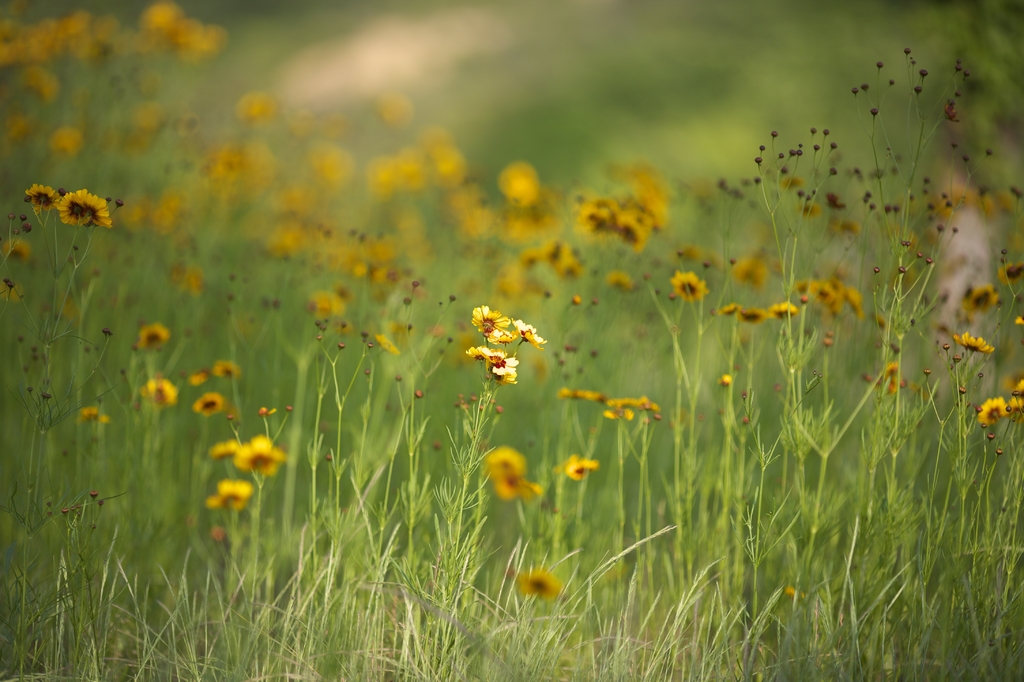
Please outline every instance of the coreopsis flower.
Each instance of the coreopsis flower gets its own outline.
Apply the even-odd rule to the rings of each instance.
[[[488,306],[484,305],[473,309],[472,314],[472,324],[485,336],[487,336],[496,329],[507,329],[510,325],[512,321],[509,317],[502,315],[498,310],[491,310]]]
[[[600,466],[600,462],[574,454],[557,470],[565,473],[572,480],[579,481],[583,479],[588,472],[598,470]]]
[[[60,195],[51,187],[37,184],[33,184],[25,193],[34,210],[37,215],[43,210],[52,210],[60,199]]]
[[[508,357],[504,351],[490,348],[486,346],[477,346],[467,350],[465,354],[474,359],[483,361],[495,380],[500,384],[515,384],[517,379],[516,370],[519,361],[514,357]]]
[[[211,371],[213,376],[225,378],[240,378],[242,372],[238,364],[228,360],[217,360],[214,364]]]
[[[254,491],[254,486],[250,481],[225,479],[218,482],[217,487],[217,493],[208,497],[206,501],[207,509],[218,509],[230,507],[238,511],[244,510]]]
[[[49,145],[52,152],[59,155],[70,157],[76,156],[80,151],[84,143],[84,136],[81,130],[74,127],[67,126],[56,129],[50,136]]]
[[[562,590],[562,583],[553,575],[544,569],[534,569],[517,575],[517,583],[520,590],[525,596],[538,596],[550,600],[558,597]]]
[[[209,454],[212,459],[224,459],[228,457],[234,457],[241,448],[241,444],[236,440],[228,440],[217,443],[210,448]]]
[[[998,275],[999,280],[1004,284],[1009,284],[1016,283],[1024,278],[1024,262],[1020,262],[1013,264],[1008,263],[999,268]]]
[[[106,415],[100,414],[97,407],[88,406],[80,409],[77,421],[80,423],[95,422],[102,424],[106,424],[110,422],[110,417]]]
[[[660,412],[660,406],[656,403],[652,401],[646,396],[641,396],[638,398],[610,398],[605,401],[608,406],[613,409],[627,408],[633,408],[641,410],[656,412]]]
[[[1017,316],[1014,321],[1016,325],[1024,325],[1024,316]]]
[[[752,256],[739,259],[732,268],[732,274],[735,280],[741,284],[747,284],[751,286],[755,289],[759,289],[763,286],[768,274],[768,269],[763,259],[757,256]]]
[[[177,387],[169,381],[158,374],[157,376],[149,380],[140,390],[140,395],[144,398],[153,402],[156,407],[161,408],[177,405],[178,391]]]
[[[139,331],[137,346],[143,349],[149,349],[158,348],[164,345],[171,337],[170,329],[158,322],[151,324],[142,326]]]
[[[90,193],[84,189],[73,192],[66,193],[56,204],[61,222],[71,225],[94,225],[111,228],[112,224],[107,203],[105,200]]]
[[[602,413],[605,418],[615,420],[623,419],[627,421],[631,421],[634,418],[635,414],[632,409],[619,407],[618,408],[606,410]]]
[[[510,164],[501,172],[498,182],[500,190],[510,203],[521,206],[531,206],[537,203],[540,197],[541,188],[538,176],[535,170],[530,164],[521,161]]]
[[[307,309],[320,317],[326,318],[343,314],[346,308],[345,301],[336,293],[332,291],[318,291],[313,293],[307,305]]]
[[[399,355],[400,351],[394,343],[383,334],[378,334],[374,336],[378,343],[384,350],[393,355]]]
[[[880,386],[883,380],[888,380],[887,391],[890,394],[895,393],[900,386],[899,371],[899,362],[893,361],[888,363],[883,374],[883,376],[878,382]]]
[[[198,386],[208,381],[211,375],[210,370],[204,368],[190,374],[188,378],[188,381],[191,386]]]
[[[629,274],[620,270],[615,270],[608,273],[606,281],[609,286],[616,287],[624,291],[632,291],[634,288],[634,282]]]
[[[998,422],[1001,418],[1009,416],[1011,412],[1005,400],[1001,397],[987,399],[978,409],[977,416],[978,423],[986,427],[991,426]]]
[[[192,408],[194,412],[203,414],[208,417],[224,410],[226,405],[225,397],[217,392],[207,392],[194,402]]]
[[[729,374],[723,374],[718,381],[719,385],[726,387],[730,386],[733,382],[733,377]]]
[[[760,308],[743,308],[737,312],[739,321],[752,324],[759,324],[769,318],[769,313],[767,310]]]
[[[498,345],[507,345],[521,338],[517,332],[494,327],[486,336],[487,342]]]
[[[800,308],[789,302],[781,302],[770,306],[767,311],[769,316],[776,319],[785,319],[789,316],[794,316],[800,313]]]
[[[287,456],[280,448],[276,447],[271,439],[264,435],[257,435],[248,442],[241,445],[233,457],[233,463],[239,469],[245,471],[256,471],[267,476],[274,476],[279,466],[287,460]]]
[[[527,324],[521,320],[514,320],[513,323],[519,335],[522,339],[538,349],[543,350],[542,346],[548,342],[538,335],[536,329],[531,325]]]
[[[671,279],[671,283],[676,294],[683,300],[689,302],[701,301],[709,292],[706,282],[698,277],[693,271],[684,273],[677,270],[675,274]]]
[[[244,95],[236,105],[236,116],[240,122],[254,126],[261,125],[273,121],[276,117],[278,109],[278,101],[271,95],[264,92],[251,92]]]
[[[717,310],[717,314],[723,316],[730,316],[736,313],[742,309],[742,306],[739,304],[734,302],[725,305],[721,308]]]
[[[500,499],[508,501],[520,497],[527,501],[542,493],[542,489],[535,483],[529,481],[525,478],[526,470],[526,458],[512,447],[502,446],[489,453],[485,460],[485,467],[488,477],[494,485],[495,493]]]
[[[970,289],[965,295],[962,302],[963,309],[970,315],[976,312],[984,312],[999,302],[999,295],[990,283]]]
[[[590,390],[561,388],[556,395],[560,399],[576,399],[587,400],[600,403],[605,403],[608,399],[607,395],[599,392]]]
[[[973,337],[968,331],[961,334],[953,334],[954,341],[968,350],[988,354],[994,352],[995,348],[989,344],[981,337]]]

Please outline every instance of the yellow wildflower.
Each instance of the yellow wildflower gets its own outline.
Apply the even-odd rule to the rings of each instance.
[[[999,297],[992,284],[984,284],[984,285],[972,288],[965,293],[962,303],[962,307],[969,315],[975,312],[984,312],[999,302]]]
[[[90,422],[94,421],[102,424],[106,424],[110,422],[110,416],[100,414],[98,408],[89,406],[91,407],[84,407],[79,410],[78,421],[80,423]]]
[[[193,373],[189,376],[188,381],[191,386],[198,386],[206,382],[211,376],[210,370],[204,368]]]
[[[254,486],[250,481],[225,479],[218,482],[216,494],[208,497],[206,501],[207,509],[217,509],[230,507],[238,511],[244,510],[254,491]]]
[[[33,209],[37,215],[43,210],[52,210],[60,199],[59,194],[51,187],[37,184],[33,184],[25,193],[33,207]]]
[[[472,314],[472,323],[484,336],[489,336],[494,329],[507,329],[512,322],[510,318],[503,315],[497,310],[491,310],[488,306],[484,305],[473,309]]]
[[[216,360],[211,371],[214,376],[228,378],[240,378],[242,372],[238,364],[228,360]]]
[[[629,274],[620,270],[615,270],[608,273],[606,280],[609,286],[616,287],[625,291],[632,291],[634,287],[634,282]]]
[[[751,285],[754,289],[759,289],[763,286],[768,274],[768,270],[762,258],[755,256],[738,259],[732,269],[732,274],[734,278],[738,283]]]
[[[275,445],[271,439],[264,435],[257,435],[248,442],[240,446],[234,455],[233,462],[238,469],[245,471],[256,471],[267,476],[274,476],[279,466],[287,460],[285,453]]]
[[[400,351],[394,343],[383,334],[378,334],[374,336],[378,343],[384,350],[393,355],[399,355]]]
[[[589,471],[595,471],[599,469],[600,463],[596,460],[589,459],[573,453],[566,463],[561,466],[559,470],[565,473],[571,480],[579,481],[583,479]]]
[[[150,379],[140,390],[141,396],[151,401],[159,408],[176,405],[178,396],[178,388],[158,374],[155,378]]]
[[[977,415],[978,423],[986,427],[991,426],[998,422],[1001,418],[1009,416],[1011,411],[1003,397],[989,398],[978,408]]]
[[[962,335],[958,334],[953,335],[954,341],[968,350],[974,351],[986,354],[991,354],[996,349],[980,337],[974,337],[968,332],[964,332]]]
[[[800,313],[799,308],[790,302],[781,302],[770,306],[767,311],[769,316],[778,319],[785,319],[789,316],[794,316]]]
[[[211,458],[216,459],[223,459],[229,457],[234,457],[236,453],[240,450],[241,444],[236,440],[230,440],[217,443],[211,447],[209,453]]]
[[[74,157],[79,153],[84,143],[84,137],[82,132],[78,128],[67,126],[56,129],[51,135],[49,142],[51,151],[57,154],[69,157]]]
[[[536,329],[531,325],[527,324],[521,320],[514,320],[513,324],[522,339],[538,349],[543,350],[542,346],[548,342],[538,335]]]
[[[703,299],[709,292],[706,282],[698,277],[694,272],[689,272],[683,273],[677,270],[675,274],[671,279],[671,283],[676,294],[685,301],[690,302],[699,301]]]
[[[553,575],[544,569],[534,569],[517,575],[517,583],[521,592],[527,596],[538,596],[549,600],[558,597],[562,590],[562,583]]]
[[[536,171],[530,164],[521,161],[512,163],[503,170],[499,177],[499,187],[506,198],[511,204],[527,207],[536,204],[540,197],[540,183]]]
[[[146,349],[160,348],[172,337],[169,329],[159,322],[151,324],[142,326],[139,331],[138,339],[136,344],[139,348]]]
[[[72,225],[94,225],[111,228],[112,224],[106,200],[89,193],[86,189],[67,193],[56,203],[62,223]]]
[[[207,392],[194,402],[192,408],[194,412],[203,414],[208,417],[225,410],[225,399],[219,392]]]
[[[726,387],[730,386],[733,382],[733,377],[729,374],[723,374],[718,381],[719,385]]]

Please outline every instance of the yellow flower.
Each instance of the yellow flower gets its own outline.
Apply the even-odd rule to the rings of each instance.
[[[789,316],[794,316],[800,313],[799,308],[790,302],[781,302],[770,306],[767,311],[769,316],[778,319],[785,319]]]
[[[760,308],[745,308],[738,311],[738,316],[741,321],[752,324],[759,324],[769,317],[768,311]]]
[[[151,349],[163,346],[172,337],[169,329],[159,322],[151,324],[142,326],[139,331],[139,337],[136,345],[140,348],[145,349]]]
[[[487,341],[492,344],[505,345],[513,342],[520,338],[517,332],[494,327],[486,336]]]
[[[1014,321],[1016,325],[1024,325],[1024,316],[1017,316]]]
[[[579,481],[583,479],[589,471],[595,471],[599,469],[600,463],[596,460],[589,459],[573,453],[565,464],[560,468],[567,476],[573,480]]]
[[[557,396],[560,399],[579,399],[592,401],[601,403],[605,403],[608,399],[606,395],[597,391],[563,388],[558,391]]]
[[[514,320],[513,324],[522,339],[538,349],[543,350],[542,346],[548,342],[537,334],[537,330],[531,325],[527,324],[521,320]]]
[[[510,203],[525,207],[534,205],[538,202],[540,195],[540,183],[536,171],[529,163],[519,161],[508,165],[501,173],[499,177],[499,188]]]
[[[51,210],[60,199],[59,194],[51,187],[37,184],[33,184],[25,193],[33,207],[34,212],[38,215],[41,210]]]
[[[207,509],[218,509],[230,507],[238,511],[244,510],[255,488],[250,481],[225,479],[218,482],[216,494],[208,497],[206,501]]]
[[[79,410],[78,421],[80,423],[95,421],[101,424],[105,424],[110,422],[110,417],[106,415],[101,415],[97,407],[84,407]]]
[[[274,445],[273,441],[265,435],[258,435],[251,439],[248,443],[242,444],[234,455],[233,462],[238,469],[245,471],[256,471],[269,477],[275,474],[279,466],[287,460],[285,453]]]
[[[768,270],[762,258],[755,256],[740,258],[732,268],[732,273],[737,282],[749,285],[756,289],[760,289],[763,285],[768,275]]]
[[[979,337],[974,337],[968,332],[964,332],[962,335],[958,334],[953,335],[954,341],[968,350],[974,351],[986,354],[991,354],[995,350],[993,346],[985,342],[983,338]]]
[[[190,386],[198,386],[206,382],[211,376],[210,370],[206,369],[201,369],[191,374],[188,379]]]
[[[741,310],[740,304],[734,302],[727,304],[718,310],[717,313],[719,315],[730,316],[736,313]]]
[[[240,378],[241,374],[241,368],[235,363],[228,360],[216,360],[211,371],[213,376],[227,378]]]
[[[620,270],[615,270],[608,273],[606,280],[608,285],[622,289],[624,291],[632,291],[634,287],[634,282],[629,274]]]
[[[194,412],[203,414],[208,417],[225,409],[225,399],[219,392],[207,392],[194,402],[192,408]]]
[[[307,305],[307,309],[311,312],[315,313],[318,317],[325,317],[338,316],[344,313],[346,307],[344,301],[337,293],[330,291],[317,291],[311,297]]]
[[[56,203],[62,223],[72,225],[94,225],[111,228],[112,224],[106,200],[89,193],[86,189],[67,193]]]
[[[376,334],[375,338],[379,345],[390,354],[399,356],[400,352],[393,342],[388,339],[384,334]]]
[[[499,384],[515,384],[518,361],[515,357],[508,357],[504,351],[490,348],[486,346],[479,346],[467,349],[466,354],[474,359],[484,361],[487,368]]]
[[[159,408],[177,405],[178,389],[173,384],[158,374],[155,378],[148,380],[146,384],[139,390],[142,397],[152,401]]]
[[[998,422],[1001,418],[1009,416],[1011,411],[1003,397],[989,398],[978,408],[977,417],[978,423],[986,427],[991,426]]]
[[[9,240],[3,248],[3,252],[8,256],[17,260],[26,261],[30,258],[32,252],[31,243],[21,240],[12,242]]]
[[[277,100],[269,94],[264,92],[251,92],[244,95],[238,102],[236,106],[236,116],[243,123],[255,126],[270,122],[276,117],[278,106]]]
[[[613,409],[629,407],[647,411],[660,412],[660,406],[653,402],[645,396],[637,398],[626,398],[606,399],[606,404]]]
[[[229,457],[234,457],[241,448],[241,444],[236,440],[229,440],[217,443],[211,447],[209,453],[211,458],[216,459],[223,459]]]
[[[970,289],[965,295],[962,302],[962,306],[965,311],[970,314],[976,312],[984,312],[999,302],[999,297],[992,284],[987,284]]]
[[[56,129],[51,135],[49,143],[52,152],[69,157],[74,157],[79,153],[84,143],[84,137],[82,132],[77,128],[67,126]]]
[[[511,323],[511,319],[503,315],[497,310],[491,310],[488,306],[484,305],[473,309],[472,314],[472,324],[483,334],[487,336],[495,329],[507,329]]]
[[[542,493],[542,489],[536,484],[525,479],[526,469],[526,460],[524,456],[513,448],[506,446],[501,446],[489,453],[485,460],[485,466],[488,478],[493,482],[496,494],[500,499],[508,501],[520,497],[527,501]]]
[[[553,575],[544,569],[534,569],[517,575],[517,583],[521,592],[527,596],[538,596],[549,600],[558,597],[562,590],[562,583]]]
[[[709,292],[706,282],[698,277],[694,272],[689,272],[683,273],[677,270],[675,274],[671,279],[671,283],[676,294],[685,301],[690,302],[699,301],[703,299]]]
[[[626,408],[620,408],[622,407],[611,410],[606,410],[602,413],[604,417],[612,420],[623,419],[630,421],[634,418],[635,415],[632,409]]]
[[[1005,284],[1015,283],[1024,278],[1024,262],[1019,262],[1014,264],[1007,264],[999,268],[998,275],[1000,281]]]
[[[729,374],[723,374],[718,381],[719,385],[726,387],[730,386],[733,382],[733,377]]]

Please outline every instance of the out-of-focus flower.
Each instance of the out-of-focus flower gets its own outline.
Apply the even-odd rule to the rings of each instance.
[[[706,282],[698,277],[694,272],[688,272],[684,273],[677,270],[675,274],[671,279],[671,283],[676,294],[683,300],[689,302],[701,301],[709,292]]]
[[[171,332],[167,327],[157,321],[156,323],[145,325],[140,328],[137,342],[137,346],[142,349],[152,349],[161,347],[171,338]]]
[[[273,476],[280,465],[286,461],[287,457],[283,451],[274,445],[271,439],[263,435],[258,435],[242,445],[234,455],[233,462],[238,469],[245,471],[256,471],[267,476]]]
[[[548,571],[541,569],[533,569],[517,576],[517,583],[521,592],[527,596],[539,596],[547,600],[555,599],[562,592],[562,582]]]
[[[207,509],[219,509],[229,507],[237,511],[243,510],[246,506],[254,491],[254,487],[251,482],[243,480],[222,479],[217,485],[217,493],[208,497],[206,501]]]
[[[176,386],[169,381],[158,374],[157,376],[149,380],[140,390],[140,395],[144,398],[151,401],[157,408],[163,408],[176,405],[178,397],[178,390]]]
[[[194,412],[203,414],[208,417],[225,410],[225,399],[219,392],[207,392],[194,402],[192,408]]]

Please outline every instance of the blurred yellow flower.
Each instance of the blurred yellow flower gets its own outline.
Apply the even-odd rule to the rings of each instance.
[[[495,493],[500,499],[508,501],[520,497],[527,501],[542,493],[542,489],[536,484],[525,480],[526,468],[526,460],[524,456],[513,448],[506,446],[501,446],[489,453],[485,460],[485,467],[487,475],[494,485]]]
[[[733,382],[733,377],[729,374],[723,374],[718,381],[719,385],[726,387],[730,386]]]
[[[1024,262],[1020,262],[1013,264],[1009,263],[1004,265],[999,268],[998,275],[999,280],[1004,284],[1016,283],[1024,278]]]
[[[147,382],[140,390],[140,395],[154,403],[158,408],[162,408],[176,405],[178,396],[178,388],[158,374]]]
[[[344,300],[335,292],[322,290],[313,293],[307,305],[307,309],[318,317],[326,318],[343,314],[346,308]]]
[[[51,151],[55,154],[71,157],[76,156],[80,151],[84,143],[84,136],[81,130],[74,127],[67,126],[56,129],[50,136],[49,144]]]
[[[245,471],[256,471],[267,476],[273,476],[280,465],[286,461],[287,457],[281,449],[275,446],[273,442],[269,437],[262,435],[257,435],[248,442],[242,445],[234,455],[233,462],[238,469]]]
[[[11,258],[23,261],[27,261],[31,256],[32,250],[30,242],[22,240],[16,241],[8,241],[3,247],[3,253]]]
[[[376,112],[383,122],[392,127],[402,127],[411,121],[414,113],[414,108],[411,101],[404,94],[392,92],[381,95],[376,102]]]
[[[374,337],[382,349],[393,355],[399,355],[400,351],[394,343],[383,334],[378,334]]]
[[[588,472],[598,470],[600,466],[600,462],[574,454],[558,469],[566,474],[572,480],[579,481],[583,479]]]
[[[217,493],[208,497],[206,501],[207,509],[218,509],[230,507],[238,511],[244,510],[254,491],[254,486],[250,481],[225,479],[218,482],[217,487]]]
[[[164,345],[171,337],[171,332],[167,327],[157,321],[156,323],[145,325],[140,328],[137,343],[138,348],[145,349],[149,349],[158,348]]]
[[[97,422],[101,424],[106,424],[110,422],[110,417],[106,415],[100,414],[98,408],[89,406],[91,407],[84,407],[79,410],[78,421],[79,423],[92,422]]]
[[[631,421],[634,418],[635,414],[632,409],[619,407],[618,408],[606,410],[603,412],[603,416],[608,419],[614,420],[623,419],[627,421]]]
[[[998,422],[1001,418],[1009,416],[1012,410],[1008,409],[1006,401],[1001,397],[987,399],[978,409],[977,414],[978,423],[986,427],[991,426]]]
[[[500,190],[509,202],[515,205],[527,207],[532,206],[537,203],[540,197],[540,183],[535,169],[526,162],[519,161],[510,164],[501,172],[498,182]]]
[[[236,117],[243,123],[254,126],[261,125],[271,122],[276,118],[278,107],[277,99],[265,92],[249,92],[242,97],[236,105]]]
[[[763,286],[768,274],[768,270],[762,258],[754,256],[738,259],[732,269],[732,274],[734,278],[738,283],[750,285],[755,289],[759,289]]]
[[[975,312],[985,312],[993,306],[999,301],[999,296],[992,284],[985,284],[980,286],[971,288],[964,296],[962,303],[962,307],[969,315]]]
[[[737,313],[739,321],[752,324],[758,324],[769,318],[769,312],[761,308],[743,308]]]
[[[225,410],[225,399],[219,392],[207,392],[194,402],[192,408],[194,412],[203,414],[208,417]]]
[[[240,378],[241,374],[241,368],[234,362],[227,360],[217,360],[214,364],[211,371],[213,376],[225,378]]]
[[[608,273],[606,280],[607,284],[613,287],[616,287],[625,291],[632,291],[634,287],[634,282],[629,274],[620,270],[615,270]]]
[[[234,457],[241,448],[241,444],[236,440],[228,440],[217,443],[210,448],[209,454],[212,459],[223,459],[229,457]]]
[[[538,596],[550,600],[558,597],[562,590],[562,583],[553,575],[544,569],[534,569],[517,575],[517,583],[521,592],[527,596]]]
[[[800,313],[800,308],[789,302],[781,302],[770,306],[767,311],[768,315],[776,319],[785,319],[790,316],[794,316]]]
[[[188,379],[190,386],[198,386],[208,381],[211,375],[210,370],[204,368],[192,373]]]

